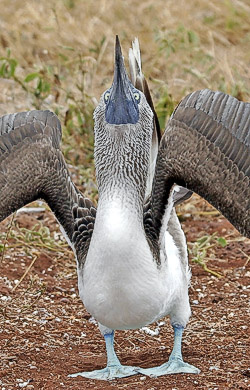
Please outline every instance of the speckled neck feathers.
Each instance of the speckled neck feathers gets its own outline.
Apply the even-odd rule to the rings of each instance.
[[[95,154],[96,174],[100,198],[100,202],[105,199],[110,202],[113,198],[118,198],[123,202],[125,207],[128,204],[133,204],[138,211],[142,216],[142,210],[146,186],[150,150],[152,133],[153,117],[150,109],[145,101],[145,106],[140,107],[140,118],[138,124],[114,125],[110,125],[105,122],[102,105],[98,106],[95,112]]]

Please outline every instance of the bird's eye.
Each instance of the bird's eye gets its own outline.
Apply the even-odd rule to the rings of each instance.
[[[106,92],[104,96],[104,99],[107,104],[108,101],[110,96],[110,92]]]
[[[139,102],[140,98],[140,94],[138,92],[134,92],[134,97],[137,102]]]

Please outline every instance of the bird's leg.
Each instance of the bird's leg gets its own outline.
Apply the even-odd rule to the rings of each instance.
[[[140,373],[150,376],[158,376],[170,374],[183,373],[190,373],[197,374],[201,371],[194,366],[187,363],[183,361],[181,349],[182,341],[182,336],[184,328],[181,326],[173,325],[174,333],[174,345],[168,361],[160,366],[146,369],[140,369]]]
[[[107,365],[104,369],[91,371],[92,372],[81,372],[74,374],[69,375],[69,377],[83,376],[87,378],[103,380],[110,380],[118,378],[126,377],[134,375],[139,373],[139,367],[129,366],[123,366],[120,362],[115,352],[114,347],[114,331],[111,331],[111,333],[104,333],[104,337],[106,345],[107,359]]]

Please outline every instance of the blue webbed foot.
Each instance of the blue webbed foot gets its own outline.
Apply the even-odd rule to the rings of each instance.
[[[87,378],[101,380],[113,380],[113,379],[126,377],[138,374],[140,368],[132,366],[123,366],[120,362],[114,350],[114,332],[104,334],[105,341],[106,345],[107,357],[107,364],[106,368],[100,370],[96,370],[88,372],[80,372],[75,374],[67,375],[70,377],[74,377],[81,376]]]
[[[75,377],[80,376],[91,379],[104,380],[111,380],[130,376],[135,375],[139,373],[139,367],[128,366],[124,366],[120,364],[119,364],[112,366],[108,366],[105,368],[100,370],[96,370],[88,372],[80,372],[75,374],[67,375],[70,377]]]
[[[146,369],[140,369],[139,373],[149,376],[155,377],[163,375],[182,373],[199,374],[200,370],[194,366],[184,362],[182,357],[181,348],[183,328],[182,326],[173,326],[174,332],[174,344],[173,349],[168,361],[160,366]]]
[[[154,377],[171,374],[184,373],[188,373],[197,374],[201,371],[198,368],[185,362],[181,359],[172,359],[165,363],[160,366],[151,368],[143,369],[141,368],[139,372],[142,374],[149,376]]]

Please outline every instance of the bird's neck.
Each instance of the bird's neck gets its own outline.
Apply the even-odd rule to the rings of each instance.
[[[129,210],[138,214],[142,215],[143,206],[145,195],[148,172],[150,156],[151,139],[150,134],[142,131],[138,134],[135,129],[128,126],[124,128],[120,127],[113,132],[111,131],[105,133],[106,138],[105,140],[97,138],[95,144],[95,157],[96,173],[99,195],[98,209],[103,206],[110,203],[119,204],[122,209]]]
[[[135,170],[139,168],[131,164],[130,167],[131,171],[129,171],[125,161],[122,161],[121,155],[119,159],[114,158],[113,163],[113,168],[107,169],[107,172],[102,172],[102,177],[106,179],[101,181],[98,187],[99,193],[98,210],[108,214],[109,214],[111,209],[111,213],[125,213],[134,217],[142,224],[143,216],[143,207],[146,187],[147,171],[141,170],[135,174]]]
[[[105,208],[109,205],[115,205],[115,208],[119,207],[119,208],[135,214],[141,218],[143,214],[143,206],[145,194],[146,184],[146,178],[143,174],[143,180],[137,183],[134,178],[124,177],[124,173],[121,167],[118,170],[117,174],[107,178],[106,182],[99,186],[99,194],[98,209],[105,207]]]

